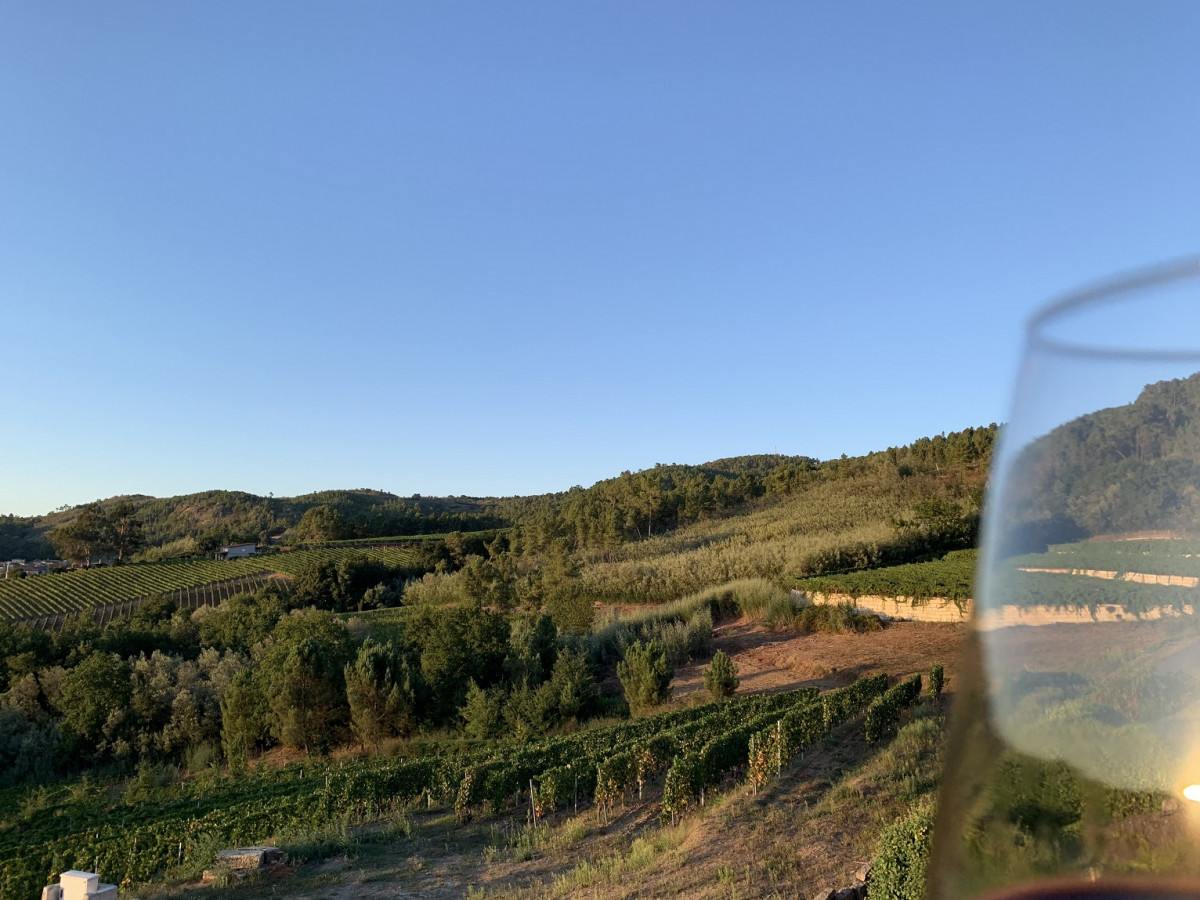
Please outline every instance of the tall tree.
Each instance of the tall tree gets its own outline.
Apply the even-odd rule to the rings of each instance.
[[[309,751],[323,749],[333,741],[348,712],[343,668],[354,656],[353,643],[342,622],[326,611],[306,610],[283,618],[272,632],[260,665],[272,714],[272,731],[284,745]]]
[[[339,511],[327,505],[320,505],[307,509],[294,529],[294,539],[298,542],[316,543],[343,539],[349,537],[352,530]]]
[[[123,564],[127,556],[132,554],[145,545],[143,523],[137,515],[136,507],[127,500],[122,500],[112,507],[106,517],[110,542],[118,565]]]
[[[353,732],[363,746],[377,751],[380,741],[389,736],[406,733],[412,729],[415,717],[417,665],[391,643],[380,644],[368,638],[360,648],[354,662],[345,666],[344,673]]]
[[[72,521],[51,531],[48,536],[59,554],[64,558],[87,567],[91,565],[95,558],[112,551],[111,531],[107,517],[98,500],[84,506],[78,516]]]

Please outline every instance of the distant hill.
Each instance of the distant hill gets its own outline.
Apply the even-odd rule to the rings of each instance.
[[[1026,448],[1018,464],[1024,474],[1022,482],[1013,484],[1015,551],[1044,549],[1046,542],[1064,542],[1092,536],[1166,530],[1189,536],[1200,535],[1200,375],[1148,384],[1133,403],[1087,414],[1059,427]]]
[[[927,438],[860,457],[821,461],[805,456],[762,454],[727,457],[697,465],[663,464],[634,473],[627,471],[585,489],[577,486],[561,492],[504,498],[400,496],[372,489],[331,490],[290,497],[264,497],[244,492],[215,490],[167,498],[131,494],[99,501],[106,509],[123,500],[132,503],[144,524],[147,545],[164,549],[157,555],[174,556],[202,552],[217,544],[288,536],[308,510],[327,506],[346,522],[346,537],[367,537],[471,531],[521,525],[535,546],[565,540],[572,549],[615,545],[656,536],[685,525],[744,511],[746,504],[790,494],[815,478],[841,477],[882,465],[908,472],[955,470],[985,472],[997,431],[995,425]],[[0,558],[53,556],[47,533],[79,516],[82,506],[31,517],[0,516]]]

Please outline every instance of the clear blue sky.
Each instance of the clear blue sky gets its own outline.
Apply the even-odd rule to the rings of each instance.
[[[754,452],[852,455],[1006,417],[1025,316],[1040,302],[1085,280],[1200,249],[1200,6],[1187,2],[863,3],[549,2],[153,3],[0,4],[0,376],[6,403],[0,434],[0,513],[31,514],[119,493],[176,494],[218,487],[287,495],[340,486],[432,495],[534,493],[590,484],[624,470]]]

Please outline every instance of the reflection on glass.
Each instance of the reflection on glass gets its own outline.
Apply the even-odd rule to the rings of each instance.
[[[1011,891],[1026,895],[1198,895],[1200,883],[1200,287],[1197,264],[1188,262],[1062,301],[1033,323],[1012,417],[1002,440],[990,490],[966,686],[959,697],[936,831],[930,893],[939,900]]]

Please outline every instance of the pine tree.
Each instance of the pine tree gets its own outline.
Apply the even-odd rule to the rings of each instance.
[[[738,667],[723,650],[717,650],[713,656],[710,667],[704,670],[704,680],[706,688],[715,699],[719,700],[732,696],[740,683],[738,676]]]

